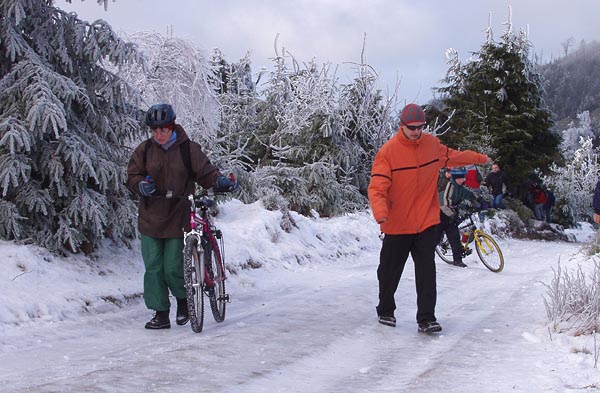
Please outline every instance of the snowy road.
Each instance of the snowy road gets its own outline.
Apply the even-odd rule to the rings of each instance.
[[[564,261],[579,249],[580,244],[510,241],[501,243],[506,259],[506,269],[500,274],[490,273],[472,256],[466,259],[467,269],[454,268],[438,260],[438,297],[437,316],[444,329],[440,335],[428,336],[416,332],[414,277],[410,260],[396,295],[398,327],[392,328],[377,324],[375,312],[377,293],[376,270],[378,255],[371,251],[361,257],[325,265],[311,265],[290,269],[260,269],[241,273],[230,281],[232,297],[225,322],[217,325],[208,312],[203,333],[194,334],[188,326],[172,326],[171,330],[149,331],[142,327],[151,315],[140,303],[116,313],[87,316],[79,320],[44,324],[8,330],[0,355],[0,391],[7,392],[426,392],[547,392],[578,390],[599,381],[596,373],[591,382],[569,377],[572,362],[563,348],[552,342],[547,331],[542,295],[559,258]]]

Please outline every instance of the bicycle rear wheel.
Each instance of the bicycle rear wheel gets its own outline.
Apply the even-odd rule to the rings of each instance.
[[[499,246],[495,240],[491,236],[484,233],[475,233],[475,244],[477,253],[482,263],[492,272],[502,272],[504,265],[504,260],[503,255]]]
[[[220,252],[214,248],[213,244],[210,241],[206,243],[204,253],[204,260],[208,275],[212,281],[214,285],[205,287],[205,291],[208,297],[211,307],[212,313],[216,322],[221,322],[225,320],[226,304],[228,300],[228,296],[225,292],[225,276],[224,267]]]
[[[193,236],[186,239],[183,252],[184,254],[184,281],[188,306],[189,316],[192,330],[196,333],[202,332],[204,319],[204,303],[203,292],[201,288],[202,277],[200,273],[200,257],[198,249],[198,239]]]
[[[444,232],[440,241],[436,246],[435,251],[438,256],[445,262],[449,264],[453,264],[453,256],[452,249],[445,233]]]

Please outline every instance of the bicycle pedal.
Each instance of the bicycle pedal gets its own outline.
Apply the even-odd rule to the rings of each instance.
[[[225,301],[227,303],[231,303],[230,297],[229,294],[226,294],[226,295],[218,297],[218,301]]]

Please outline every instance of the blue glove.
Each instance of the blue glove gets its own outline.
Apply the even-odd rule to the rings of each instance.
[[[146,180],[142,181],[138,184],[138,188],[141,195],[147,197],[152,196],[155,192],[156,194],[156,186],[154,180],[150,179],[151,180]]]
[[[235,178],[231,179],[222,175],[217,178],[216,183],[216,188],[220,190],[225,190],[230,192],[234,192],[238,190],[239,188],[239,184]]]

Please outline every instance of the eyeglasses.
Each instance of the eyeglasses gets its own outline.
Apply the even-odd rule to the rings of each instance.
[[[154,128],[151,128],[151,132],[155,134],[158,134],[165,135],[172,131],[169,128],[165,128],[158,127]]]
[[[403,123],[406,128],[412,131],[418,130],[422,130],[426,127],[426,123],[420,124],[422,125],[410,126],[412,125],[407,125]]]

